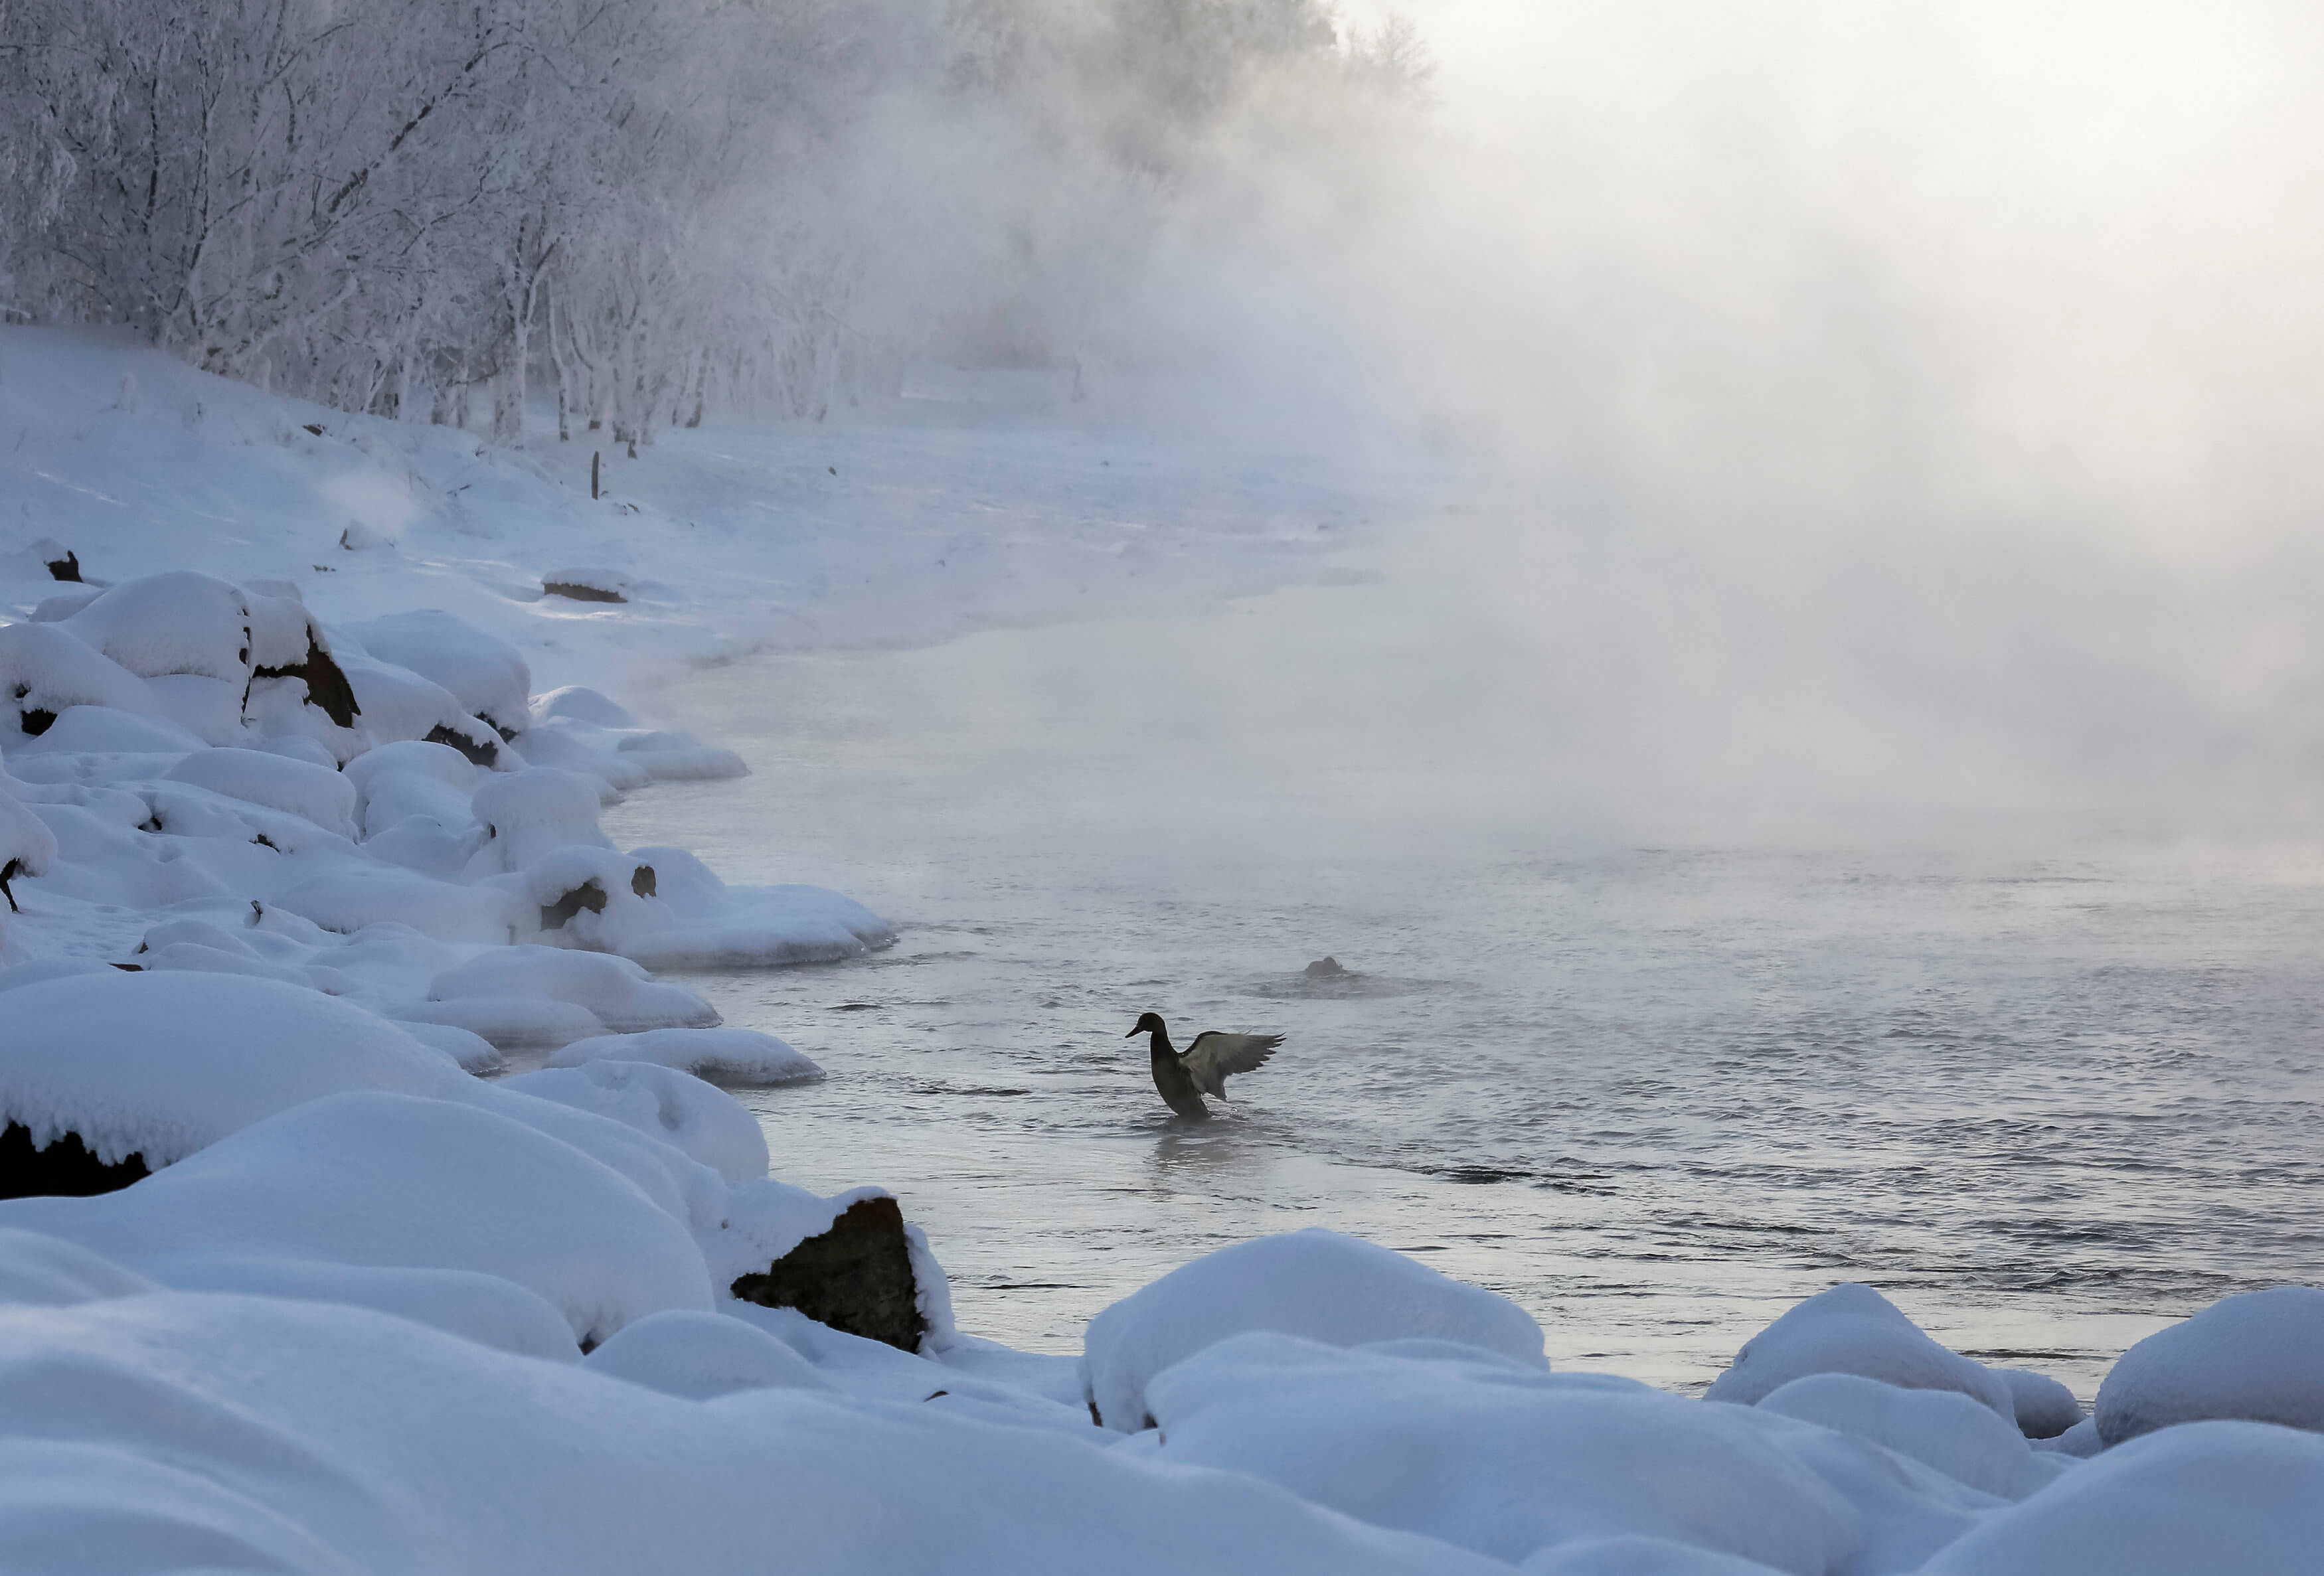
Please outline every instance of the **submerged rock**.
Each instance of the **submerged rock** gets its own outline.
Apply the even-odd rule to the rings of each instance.
[[[1333,956],[1327,955],[1323,958],[1308,963],[1303,971],[1305,977],[1312,979],[1333,978],[1343,976],[1350,972]]]
[[[0,1199],[35,1196],[90,1196],[124,1189],[151,1174],[141,1154],[133,1153],[110,1165],[96,1157],[77,1133],[67,1132],[43,1147],[34,1147],[30,1128],[12,1121],[0,1133]]]
[[[836,1218],[827,1230],[802,1241],[762,1273],[742,1275],[731,1284],[735,1298],[768,1307],[793,1307],[822,1324],[909,1351],[918,1351],[927,1327],[920,1311],[903,1217],[894,1197],[878,1196],[858,1200]]]

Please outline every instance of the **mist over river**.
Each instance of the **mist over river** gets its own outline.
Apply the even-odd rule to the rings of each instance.
[[[828,1070],[820,1083],[750,1092],[782,1179],[824,1192],[872,1181],[896,1191],[950,1273],[962,1328],[1033,1350],[1074,1350],[1091,1314],[1176,1264],[1249,1236],[1317,1224],[1360,1234],[1514,1297],[1541,1319],[1554,1361],[1695,1390],[1785,1306],[1839,1280],[1871,1281],[1943,1341],[1987,1361],[2052,1371],[2084,1396],[2130,1342],[2234,1291],[2314,1278],[2324,1244],[2317,1025],[2324,1009],[2324,869],[2311,856],[2044,834],[1640,846],[1444,739],[1461,696],[1433,708],[1411,642],[1442,623],[1374,584],[1287,591],[1205,613],[990,631],[924,650],[767,656],[700,670],[656,695],[655,705],[746,756],[749,779],[644,791],[604,817],[616,843],[684,844],[733,882],[806,881],[845,890],[902,926],[896,947],[859,963],[687,979],[734,1024],[779,1034]],[[1164,1013],[1182,1046],[1204,1028],[1282,1032],[1285,1047],[1204,1125],[1172,1119],[1126,1030],[1142,1010]],[[1303,966],[1329,954],[1351,973],[1311,981]]]

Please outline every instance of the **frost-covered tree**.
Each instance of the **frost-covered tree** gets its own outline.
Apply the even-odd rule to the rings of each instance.
[[[719,405],[815,416],[949,336],[1058,355],[1120,295],[1125,268],[1204,164],[1238,106],[1268,81],[1356,103],[1419,78],[1409,31],[1353,41],[1314,0],[0,0],[0,304],[20,318],[132,323],[194,364],[355,410],[489,427],[503,440],[519,438],[536,377],[554,382],[560,437],[582,425],[632,447]]]

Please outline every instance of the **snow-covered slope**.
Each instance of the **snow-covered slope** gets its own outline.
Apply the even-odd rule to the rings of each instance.
[[[742,770],[716,745],[648,727],[604,691],[662,664],[767,641],[927,640],[980,621],[1070,614],[1090,597],[1154,604],[1322,571],[1329,490],[1066,420],[960,405],[844,428],[679,435],[600,498],[455,433],[340,418],[205,379],[124,345],[0,332],[0,1567],[12,1571],[1523,1571],[1565,1576],[2307,1573],[2324,1538],[2324,1292],[2236,1297],[2133,1350],[2087,1420],[2059,1386],[1946,1350],[1873,1288],[1839,1286],[1762,1332],[1702,1401],[1603,1375],[1549,1373],[1531,1313],[1378,1247],[1317,1231],[1242,1243],[1171,1274],[1093,1320],[1081,1360],[1013,1352],[956,1330],[936,1257],[876,1186],[821,1198],[773,1179],[752,1115],[700,1077],[784,1081],[818,1071],[774,1037],[720,1029],[706,1002],[648,969],[681,960],[773,965],[881,945],[883,922],[834,892],[731,889],[680,848],[612,848],[600,806],[651,781]],[[799,1249],[832,1279],[859,1273],[862,1220],[885,1221],[913,1338],[873,1341],[753,1296]],[[502,1047],[558,1048],[552,1067],[492,1083]],[[548,580],[628,601],[548,595]]]

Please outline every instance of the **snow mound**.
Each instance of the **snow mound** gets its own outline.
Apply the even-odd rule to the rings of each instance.
[[[1474,1346],[1545,1369],[1541,1332],[1529,1314],[1506,1297],[1457,1282],[1387,1249],[1327,1230],[1311,1229],[1237,1244],[1183,1266],[1100,1313],[1086,1329],[1082,1370],[1085,1392],[1104,1425],[1128,1433],[1148,1426],[1147,1385],[1160,1371],[1229,1336],[1250,1331],[1273,1331],[1340,1347],[1407,1337],[1428,1337]]]
[[[2117,1360],[2100,1386],[2093,1413],[2098,1434],[2109,1448],[2157,1429],[2202,1419],[2242,1419],[2324,1433],[2324,1288],[2285,1286],[2231,1296],[2140,1341]]]
[[[752,1029],[722,1028],[666,1028],[623,1035],[600,1036],[570,1043],[549,1057],[550,1068],[568,1068],[603,1062],[650,1064],[679,1071],[711,1083],[733,1085],[770,1085],[820,1078],[821,1067],[779,1038]]]
[[[2070,1388],[2053,1378],[2025,1369],[2005,1369],[1993,1370],[2010,1387],[2015,1419],[2022,1433],[2028,1439],[2040,1440],[2057,1438],[2085,1420],[2083,1410]]]
[[[1484,1576],[1508,1569],[1434,1542],[1365,1527],[1252,1479],[1156,1468],[1039,1428],[994,1425],[925,1405],[851,1405],[819,1392],[760,1387],[703,1403],[678,1399],[574,1366],[522,1361],[409,1322],[353,1308],[266,1298],[178,1294],[27,1312],[0,1323],[0,1544],[27,1570],[425,1571],[433,1576],[501,1576],[523,1570],[598,1576],[674,1570],[732,1576],[774,1568],[881,1576],[938,1571],[969,1576],[1100,1570],[1125,1576]]]
[[[489,1348],[523,1357],[570,1364],[579,1357],[572,1329],[547,1299],[504,1277],[475,1270],[421,1267],[384,1267],[279,1258],[204,1258],[160,1264],[159,1270],[171,1290],[227,1293],[335,1304],[370,1309],[451,1333]]]
[[[603,1037],[606,1026],[586,1009],[569,1002],[533,999],[483,996],[442,1001],[406,1002],[389,1005],[385,1011],[396,1023],[415,1028],[448,1028],[484,1042],[494,1052],[551,1050],[575,1041]]]
[[[25,1125],[37,1149],[74,1132],[103,1163],[116,1164],[134,1153],[157,1171],[276,1112],[325,1095],[362,1088],[416,1094],[450,1094],[470,1081],[448,1059],[353,1004],[271,981],[216,972],[108,972],[55,979],[7,993],[7,1032],[0,1037],[0,1120]]]
[[[392,867],[348,864],[298,883],[275,895],[271,903],[330,931],[352,936],[374,925],[399,925],[439,941],[487,945],[505,944],[529,919],[515,896],[497,888],[460,886]]]
[[[2188,1576],[2194,1572],[2232,1572],[2234,1576],[2311,1576],[2324,1545],[2324,1437],[2255,1423],[2213,1421],[2172,1427],[2132,1441],[2080,1466],[2045,1491],[1990,1518],[1939,1553],[1923,1568],[1924,1576]]]
[[[627,1326],[583,1360],[589,1370],[685,1399],[705,1400],[742,1390],[770,1388],[835,1391],[835,1386],[786,1343],[745,1322],[721,1314],[673,1310],[653,1314]]]
[[[897,936],[893,926],[857,902],[823,889],[797,885],[757,889],[728,887],[686,851],[664,845],[631,850],[632,858],[655,869],[658,898],[670,917],[665,926],[621,937],[616,945],[623,954],[650,969],[758,967],[840,961],[891,945]]]
[[[770,1159],[756,1118],[720,1089],[669,1065],[586,1057],[577,1065],[560,1064],[503,1080],[498,1086],[607,1117],[674,1147],[733,1182],[765,1177]],[[659,1034],[719,1034],[742,1031],[666,1030]]]
[[[1325,1346],[1274,1332],[1250,1332],[1217,1343],[1153,1378],[1146,1395],[1161,1432],[1153,1452],[1164,1461],[1231,1470],[1272,1480],[1305,1498],[1378,1525],[1416,1531],[1511,1562],[1546,1546],[1583,1538],[1648,1535],[1758,1562],[1797,1576],[1821,1576],[1850,1553],[1857,1533],[1850,1508],[1812,1471],[1766,1440],[1735,1411],[1659,1393],[1634,1382],[1591,1375],[1515,1374],[1499,1364],[1423,1359]]]
[[[634,727],[636,720],[625,708],[597,691],[582,686],[565,686],[531,697],[530,712],[536,723],[563,718],[600,728],[615,729]]]
[[[429,982],[429,998],[433,1003],[498,998],[562,1002],[585,1009],[605,1028],[622,1033],[666,1028],[705,1028],[717,1025],[721,1018],[703,999],[682,987],[651,982],[645,969],[623,957],[532,945],[497,947],[438,975]]]
[[[140,577],[109,588],[68,617],[58,626],[127,671],[145,679],[168,675],[192,675],[232,683],[238,688],[249,682],[254,666],[248,599],[243,589],[198,571],[177,570]]]
[[[30,1197],[0,1203],[0,1222],[60,1236],[167,1283],[173,1265],[200,1259],[277,1259],[382,1267],[465,1270],[507,1279],[549,1301],[581,1342],[599,1341],[635,1319],[667,1307],[709,1308],[712,1296],[701,1254],[686,1228],[627,1178],[571,1145],[471,1103],[365,1092],[320,1099],[259,1122],[129,1189],[87,1198]]]
[[[570,843],[596,848],[611,848],[596,823],[602,797],[594,780],[578,773],[546,767],[534,767],[491,780],[476,790],[471,804],[474,818],[486,829],[489,842],[477,856],[483,870],[505,873],[517,871]]]
[[[349,629],[371,655],[417,674],[449,693],[466,711],[493,725],[505,737],[512,737],[529,726],[531,677],[528,662],[514,647],[441,610],[428,609],[399,613],[355,623]]]
[[[1628,1535],[1609,1538],[1580,1540],[1551,1546],[1523,1562],[1518,1568],[1526,1576],[1768,1576],[1774,1568],[1756,1562],[1666,1539],[1649,1536]]]
[[[14,1228],[0,1228],[0,1305],[60,1306],[113,1297],[137,1295],[159,1289],[156,1284],[73,1242],[51,1235]]]
[[[1899,1387],[1958,1390],[2014,1422],[2015,1411],[2009,1385],[1984,1366],[1941,1347],[1871,1286],[1848,1282],[1796,1304],[1742,1347],[1733,1362],[1709,1387],[1705,1399],[1751,1405],[1793,1379],[1817,1373],[1850,1373]]]
[[[191,751],[169,770],[167,779],[189,783],[220,795],[296,816],[350,840],[355,837],[356,788],[340,773],[270,751],[236,748],[213,748]]]
[[[1757,1403],[1760,1409],[1863,1438],[1932,1467],[1957,1481],[1999,1498],[2016,1500],[2050,1482],[2062,1467],[2055,1456],[2037,1457],[2017,1428],[1970,1396],[1952,1391],[1902,1388],[1849,1373],[1818,1373],[1787,1382]]]

